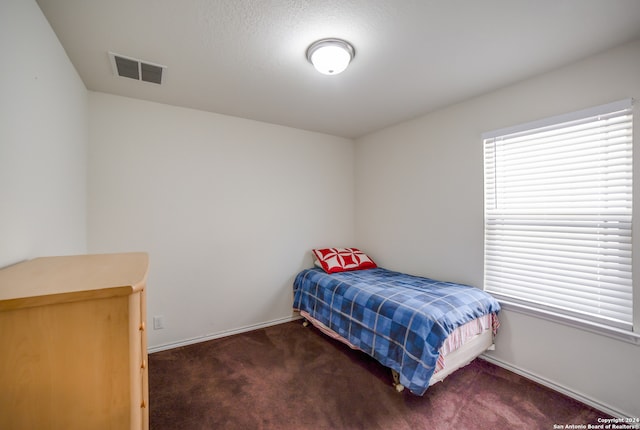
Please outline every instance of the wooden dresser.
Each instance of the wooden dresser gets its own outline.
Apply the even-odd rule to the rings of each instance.
[[[30,429],[99,430],[148,429],[148,386],[145,289],[148,270],[148,256],[144,253],[125,253],[121,254],[87,255],[37,258],[0,270],[0,429],[15,430]]]

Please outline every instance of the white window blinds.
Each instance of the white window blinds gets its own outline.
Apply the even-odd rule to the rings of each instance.
[[[632,104],[630,99],[510,129],[500,130],[484,135],[485,196],[485,289],[499,298],[632,331],[632,279],[631,250],[632,188]]]

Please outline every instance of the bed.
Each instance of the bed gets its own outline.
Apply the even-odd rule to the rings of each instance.
[[[378,267],[372,261],[366,268],[342,271],[333,271],[318,267],[302,270],[295,278],[293,286],[294,294],[293,308],[324,333],[370,355],[383,365],[391,369],[396,389],[400,391],[405,388],[417,395],[423,395],[427,389],[493,346],[493,338],[499,325],[498,316],[500,305],[494,298],[480,289],[465,285],[415,276]]]

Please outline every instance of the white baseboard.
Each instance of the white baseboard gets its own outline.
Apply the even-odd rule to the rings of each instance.
[[[251,331],[297,320],[302,318],[298,315],[292,315],[292,316],[269,321],[224,331],[174,342],[151,347],[148,348],[148,353],[150,354],[175,348],[220,338]]]
[[[480,358],[533,381],[585,404],[616,418],[632,418],[630,414],[625,413],[575,391],[528,371],[521,369],[487,354],[482,354]]]

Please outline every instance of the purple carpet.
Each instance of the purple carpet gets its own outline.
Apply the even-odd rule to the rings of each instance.
[[[443,381],[429,388],[422,398],[408,392],[398,393],[394,390],[390,371],[369,357],[325,336],[312,327],[305,328],[297,321],[224,338],[151,354],[149,358],[150,422],[152,430],[205,429],[381,429],[553,429],[555,425],[598,423],[596,419],[607,415],[563,395],[480,359],[454,373]]]

